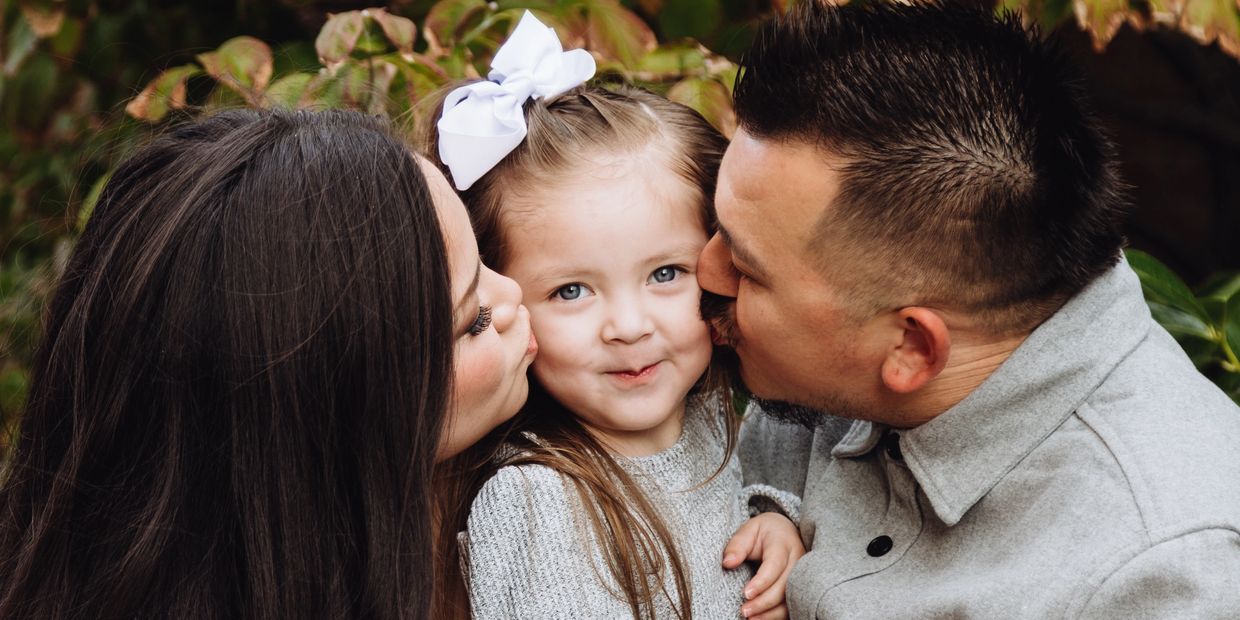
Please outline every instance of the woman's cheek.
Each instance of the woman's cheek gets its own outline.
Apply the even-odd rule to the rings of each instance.
[[[485,337],[493,342],[475,342],[459,347],[455,365],[456,371],[454,378],[454,395],[461,415],[470,416],[489,417],[489,412],[480,409],[487,399],[495,394],[504,377],[503,352],[497,335],[488,333]]]

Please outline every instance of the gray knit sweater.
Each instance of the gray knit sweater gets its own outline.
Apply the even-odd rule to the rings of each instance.
[[[458,535],[474,619],[631,618],[630,608],[609,571],[572,483],[550,468],[535,464],[503,467],[481,489],[471,507],[466,531]],[[756,493],[779,503],[794,515],[799,499],[767,487],[742,489],[739,462],[734,453],[721,474],[700,487],[722,461],[725,437],[716,399],[697,398],[688,403],[681,438],[668,449],[647,457],[625,458],[620,461],[658,508],[674,538],[690,576],[693,618],[703,620],[738,618],[744,584],[753,576],[752,566],[726,571],[721,566],[723,547],[748,515],[749,498]],[[658,618],[676,617],[667,596],[656,601]]]

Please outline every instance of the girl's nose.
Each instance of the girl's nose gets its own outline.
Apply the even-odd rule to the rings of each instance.
[[[609,300],[608,314],[601,333],[603,339],[608,342],[617,342],[630,343],[639,341],[654,332],[654,322],[647,309],[638,296],[622,298],[616,298]]]

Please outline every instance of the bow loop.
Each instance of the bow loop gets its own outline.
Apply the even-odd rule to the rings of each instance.
[[[584,82],[595,73],[595,62],[589,53],[581,49],[564,52],[556,34],[527,11],[505,44],[501,46],[493,58],[488,80],[460,87],[447,96],[438,122],[440,159],[448,166],[458,191],[467,189],[521,143],[527,132],[523,109],[524,101],[557,95]]]

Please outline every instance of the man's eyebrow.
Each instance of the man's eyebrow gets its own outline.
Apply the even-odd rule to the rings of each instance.
[[[464,293],[461,299],[453,310],[453,317],[460,317],[466,309],[465,306],[469,300],[473,297],[477,290],[480,281],[481,263],[479,259],[472,281]]]
[[[725,244],[735,259],[739,259],[743,267],[752,272],[756,276],[766,279],[767,273],[765,270],[748,249],[742,245],[737,244],[736,239],[720,224],[717,228]]]

